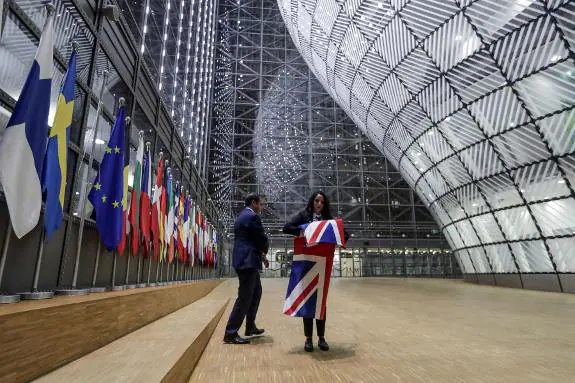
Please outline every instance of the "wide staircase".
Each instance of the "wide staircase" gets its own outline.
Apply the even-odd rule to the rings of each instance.
[[[25,302],[0,308],[0,382],[139,382],[188,382],[193,371],[234,293],[235,283],[230,280],[209,280],[184,283],[170,286],[94,294],[82,297],[60,297],[47,301]]]

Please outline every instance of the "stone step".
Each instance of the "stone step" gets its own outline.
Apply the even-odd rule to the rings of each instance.
[[[226,281],[203,298],[150,324],[135,331],[36,380],[36,382],[47,383],[65,382],[69,383],[132,382],[144,383],[171,382],[187,382],[212,335],[228,303],[230,296],[229,281]]]

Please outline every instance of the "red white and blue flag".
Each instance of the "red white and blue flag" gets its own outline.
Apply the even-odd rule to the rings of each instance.
[[[297,317],[324,319],[331,274],[335,249],[337,245],[345,246],[342,221],[338,219],[313,222],[302,227],[305,233],[305,238],[295,238],[294,243],[294,253],[289,283],[283,310],[284,314]]]
[[[320,243],[332,243],[345,248],[345,240],[342,219],[338,218],[337,219],[317,221],[301,225],[300,227],[303,231],[307,242],[307,246],[314,246]]]

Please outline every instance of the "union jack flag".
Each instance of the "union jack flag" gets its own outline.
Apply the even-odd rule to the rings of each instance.
[[[290,278],[283,313],[290,316],[322,319],[324,318],[333,260],[336,244],[334,243],[320,243],[314,246],[306,246],[306,238],[296,238],[294,241],[294,254]]]
[[[307,242],[307,246],[314,246],[320,243],[333,243],[345,248],[345,240],[342,219],[338,218],[337,219],[317,221],[301,225],[300,227],[303,231]]]

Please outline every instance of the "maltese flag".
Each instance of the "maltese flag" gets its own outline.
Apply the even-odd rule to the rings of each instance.
[[[21,238],[34,229],[39,220],[42,202],[41,179],[49,129],[48,120],[50,105],[53,65],[53,25],[54,11],[52,6],[48,11],[48,16],[44,26],[35,58],[17,103],[0,142],[0,180],[2,184],[8,207],[13,228],[17,237]]]

